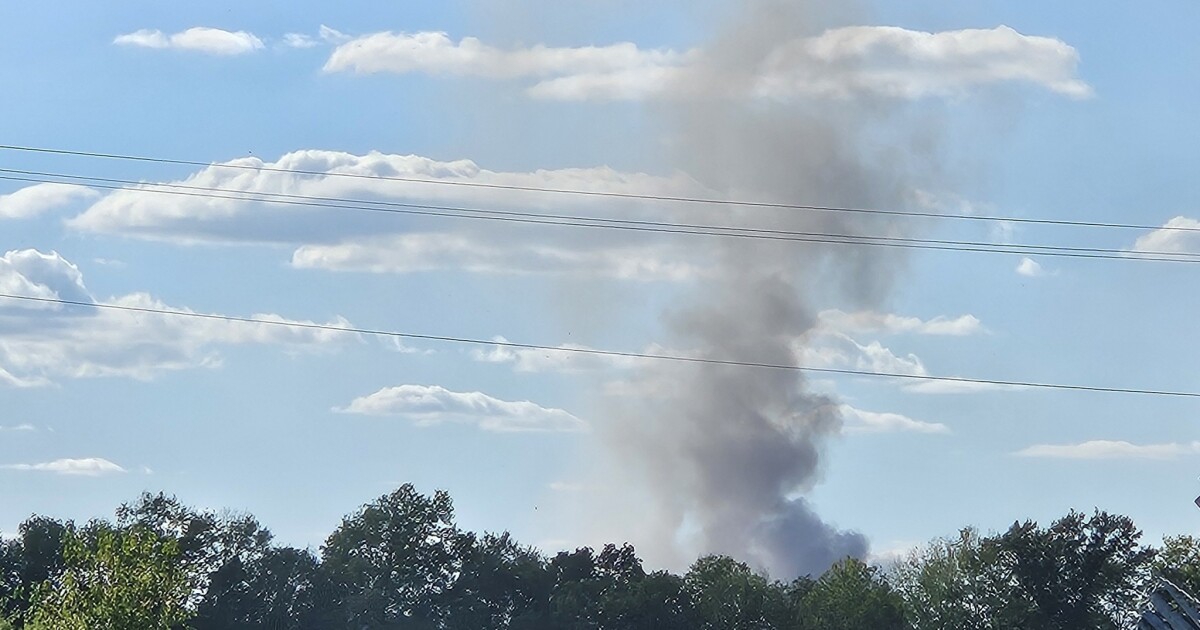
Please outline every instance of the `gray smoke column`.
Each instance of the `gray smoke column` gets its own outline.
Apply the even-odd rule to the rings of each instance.
[[[647,365],[636,379],[642,394],[611,402],[601,434],[617,469],[630,476],[627,483],[644,493],[648,512],[635,517],[644,523],[640,536],[644,551],[659,546],[685,547],[675,562],[694,552],[729,554],[766,569],[778,579],[821,572],[840,557],[865,555],[865,537],[823,523],[802,497],[821,476],[822,445],[842,428],[836,400],[811,392],[801,372],[712,366]],[[707,186],[735,198],[854,207],[900,207],[918,186],[916,173],[931,173],[927,125],[902,139],[885,133],[895,118],[908,116],[892,103],[823,99],[773,101],[754,96],[753,79],[773,49],[798,38],[819,34],[829,24],[799,2],[753,2],[672,89],[687,98],[667,99],[656,106],[679,167]],[[882,303],[904,258],[885,249],[736,239],[718,239],[692,244],[714,263],[714,276],[698,281],[695,292],[664,314],[674,348],[711,357],[794,365],[806,334],[813,329],[818,306],[832,300],[867,307]],[[868,216],[804,211],[722,208],[724,223],[780,229],[856,234],[904,235],[904,224]]]

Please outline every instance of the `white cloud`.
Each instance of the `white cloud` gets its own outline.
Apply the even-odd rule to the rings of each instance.
[[[938,316],[928,320],[887,313],[864,311],[849,313],[835,309],[819,312],[819,326],[824,330],[835,332],[850,333],[873,332],[887,334],[910,333],[937,336],[966,336],[985,332],[985,328],[977,317],[967,314],[956,317]]]
[[[859,370],[887,373],[911,375],[929,375],[919,357],[912,353],[902,356],[898,355],[877,341],[873,341],[866,345],[853,342],[859,351],[859,356],[855,359],[854,367]]]
[[[270,163],[254,157],[233,160],[202,169],[185,179],[163,183],[252,194],[283,194],[313,197],[460,206],[469,205],[496,210],[555,211],[603,210],[606,218],[628,218],[648,207],[662,207],[651,202],[557,195],[515,190],[498,190],[504,187],[582,190],[606,193],[709,197],[716,194],[681,173],[665,176],[619,171],[606,167],[510,172],[486,170],[470,160],[442,161],[415,155],[400,155],[371,152],[362,156],[336,151],[302,150],[289,153]],[[337,242],[347,235],[378,234],[382,226],[380,214],[205,197],[155,194],[146,191],[165,190],[162,186],[147,184],[108,194],[68,222],[73,229],[185,242]],[[393,217],[397,232],[411,232],[414,225],[447,225],[447,221],[400,214]],[[505,226],[486,220],[480,231],[497,232]],[[341,232],[330,230],[329,215],[337,216]],[[305,171],[319,174],[299,175],[282,171]]]
[[[1040,277],[1046,274],[1041,264],[1028,257],[1023,257],[1015,270],[1019,275],[1030,277]]]
[[[712,84],[710,96],[791,99],[802,97],[844,98],[862,94],[896,98],[916,99],[931,96],[957,96],[980,86],[1008,82],[1028,83],[1075,98],[1091,96],[1091,88],[1076,77],[1078,51],[1058,39],[1024,35],[1006,26],[930,33],[886,26],[856,26],[829,30],[817,37],[792,39],[770,51],[761,60],[749,94],[737,94],[735,86],[746,83],[743,76],[721,80],[721,63],[708,63],[703,51],[644,50],[629,42],[605,46],[497,48],[470,37],[455,42],[444,32],[378,33],[355,38],[337,47],[324,67],[327,72],[381,73],[475,76],[493,79],[533,81],[527,90],[532,97],[559,100],[604,100],[688,96]]]
[[[9,250],[0,260],[0,293],[41,298],[62,299],[76,301],[91,301],[92,297],[84,286],[82,275],[78,267],[61,257],[57,252],[43,253],[36,250]],[[39,310],[58,310],[62,307],[43,303],[7,301],[3,307]]]
[[[1091,97],[1092,89],[1075,76],[1079,58],[1075,49],[1058,39],[1024,35],[1005,25],[990,29],[967,29],[932,33],[887,26],[857,26],[829,30],[815,38],[794,41],[779,48],[768,56],[758,86],[759,93],[774,98],[786,98],[799,94],[814,94],[841,97],[863,94],[912,99],[934,96],[957,96],[979,86],[1008,82],[1028,83],[1074,98]]]
[[[126,377],[148,380],[163,371],[220,365],[220,345],[281,345],[290,349],[314,351],[351,338],[352,334],[328,330],[150,314],[108,309],[89,309],[0,299],[0,383],[21,387],[49,384],[53,378]],[[56,253],[45,254],[32,250],[18,250],[0,257],[0,292],[43,298],[62,298],[87,303],[96,303],[84,285],[79,269]],[[112,298],[106,302],[123,307],[194,312],[189,309],[170,306],[142,292]],[[288,319],[270,313],[251,316],[265,321],[307,324],[315,322]],[[338,318],[322,326],[349,328],[348,321]]]
[[[794,348],[800,365],[815,368],[851,369],[867,372],[893,374],[918,377],[932,376],[921,359],[913,353],[898,354],[878,341],[862,344],[844,333],[818,329],[814,333],[796,342]],[[905,391],[926,394],[949,394],[1022,389],[1018,386],[963,381],[924,379],[904,379],[901,383]]]
[[[342,43],[353,39],[348,35],[325,25],[321,25],[319,28],[318,35],[320,39],[328,43]]]
[[[228,56],[245,54],[264,48],[264,42],[254,34],[244,31],[231,31],[206,27],[194,27],[178,33],[166,34],[159,30],[143,29],[135,32],[117,36],[112,43],[120,45],[158,49],[175,49],[192,51],[215,55]]]
[[[592,354],[585,352],[593,348],[577,344],[563,344],[558,346],[562,351],[510,347],[501,345],[494,346],[486,350],[478,349],[472,351],[472,356],[477,362],[511,364],[516,372],[577,372],[615,368],[629,368],[638,360],[631,357]],[[507,339],[498,335],[492,340],[506,344]]]
[[[318,46],[321,42],[314,38],[308,35],[299,33],[286,33],[283,37],[283,44],[288,47],[304,49]]]
[[[923,380],[906,385],[905,390],[913,393],[932,394],[952,394],[999,391],[1014,391],[1026,389],[1022,386],[966,381],[944,380]]]
[[[1138,238],[1131,251],[1138,252],[1158,252],[1184,254],[1200,254],[1200,220],[1190,218],[1182,216],[1177,216],[1168,221],[1161,229],[1153,231]]]
[[[106,195],[67,222],[73,229],[184,243],[268,243],[298,246],[291,260],[296,267],[336,270],[398,273],[458,268],[483,273],[562,274],[655,281],[680,281],[704,274],[710,262],[672,240],[649,240],[618,230],[582,229],[481,220],[444,219],[420,215],[355,211],[347,208],[316,208],[187,195],[161,195],[162,185],[146,184]],[[716,220],[721,210],[662,206],[649,201],[600,197],[551,195],[501,188],[520,187],[580,190],[624,194],[710,197],[716,194],[680,173],[667,176],[617,171],[607,167],[509,172],[487,171],[470,160],[440,161],[418,156],[371,153],[362,155],[316,150],[292,152],[271,163],[250,157],[226,163],[244,168],[208,167],[172,184],[244,192],[361,200],[392,204],[427,204],[506,211],[602,216],[608,219],[644,218],[650,206],[664,219]],[[269,169],[298,170],[329,174],[304,176]],[[381,210],[406,210],[392,205]]]
[[[454,392],[438,386],[402,385],[382,389],[368,396],[357,398],[344,408],[336,408],[336,412],[381,416],[398,416],[407,418],[422,426],[430,426],[447,422],[459,422],[477,425],[482,430],[495,432],[562,431],[578,431],[586,429],[586,424],[575,416],[561,409],[544,407],[529,401],[510,402],[498,399],[479,392]]]
[[[325,44],[340,44],[349,41],[352,37],[325,25],[321,25],[315,36],[302,33],[286,33],[283,37],[282,44],[287,47],[304,49],[313,48]]]
[[[1075,444],[1065,444],[1061,445],[1043,444],[1034,445],[1013,453],[1021,457],[1090,460],[1138,459],[1151,459],[1155,460],[1172,459],[1182,456],[1200,454],[1200,442],[1151,444],[1139,445],[1124,441],[1096,440]]]
[[[0,426],[0,433],[7,432],[32,432],[36,431],[36,427],[28,423],[24,423],[19,425],[9,426]]]
[[[928,373],[919,357],[911,353],[904,356],[898,355],[877,340],[863,345],[844,333],[819,331],[797,344],[796,350],[801,365],[818,368],[849,368],[857,370],[912,375],[927,375]]]
[[[51,384],[50,380],[43,377],[30,377],[22,378],[14,375],[0,365],[0,385],[16,388],[24,388],[43,387]]]
[[[102,458],[86,458],[82,459],[61,459],[48,462],[29,464],[15,464],[0,466],[5,469],[23,471],[45,472],[69,476],[85,476],[94,477],[127,472],[124,468],[112,462]]]
[[[482,235],[438,233],[412,233],[373,238],[364,238],[338,244],[302,246],[293,253],[292,266],[299,268],[315,268],[340,271],[361,271],[377,273],[408,273],[452,269],[476,273],[521,274],[565,274],[605,277],[637,281],[684,281],[702,275],[703,271],[690,263],[671,261],[665,247],[629,247],[583,250],[544,245],[513,247],[509,244],[491,242]]]
[[[943,424],[916,420],[898,413],[864,411],[845,404],[838,406],[844,421],[844,431],[849,434],[863,434],[909,432],[932,434],[945,434],[950,432],[950,428]]]
[[[97,192],[89,188],[76,185],[56,183],[42,183],[22,188],[12,193],[0,195],[0,219],[17,219],[30,218],[78,200],[97,196]]]
[[[473,37],[465,37],[456,42],[443,32],[427,32],[403,32],[382,32],[355,38],[336,48],[325,65],[324,72],[351,72],[366,74],[381,72],[401,73],[416,72],[507,79],[527,77],[604,76],[680,65],[685,55],[665,50],[643,50],[628,42],[601,47],[556,48],[544,46],[506,50],[489,46]]]

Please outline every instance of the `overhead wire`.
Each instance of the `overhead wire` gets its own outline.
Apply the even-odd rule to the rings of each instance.
[[[642,232],[728,237],[829,244],[841,244],[897,248],[1100,259],[1192,263],[1200,262],[1200,253],[1137,250],[1133,251],[1105,248],[937,239],[798,231],[750,227],[700,224],[526,212],[375,200],[352,199],[198,186],[175,183],[158,183],[21,169],[0,168],[0,179],[36,183],[69,183],[108,190],[164,194],[286,205],[450,218],[485,220],[566,227],[596,228]]]
[[[1002,387],[1139,395],[1182,398],[1200,398],[1200,392],[1194,391],[1084,385],[1013,380],[944,376],[785,364],[749,360],[657,353],[608,350],[575,346],[554,346],[542,344],[522,343],[498,339],[487,340],[469,337],[416,333],[325,324],[244,317],[167,309],[14,294],[0,293],[0,299],[175,317],[345,333],[399,339],[542,351],[569,354],[743,368],[750,368],[916,381],[953,383]]]
[[[383,181],[540,193],[683,203],[825,212],[852,213],[942,219],[1136,230],[1158,230],[1192,232],[1200,232],[1200,227],[1151,225],[1128,223],[992,215],[954,214],[926,211],[855,207],[664,195],[515,185],[473,181],[449,180],[435,180],[427,178],[295,169],[274,166],[226,163],[42,147],[0,144],[0,150],[66,156],[200,167],[247,170],[263,172]]]

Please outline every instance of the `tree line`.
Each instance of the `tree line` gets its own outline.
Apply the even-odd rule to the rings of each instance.
[[[193,510],[171,496],[148,494],[117,509],[115,519],[79,525],[36,515],[24,522],[15,537],[0,542],[0,629],[57,630],[343,630],[561,629],[566,630],[852,630],[1117,629],[1134,617],[1150,581],[1164,576],[1191,592],[1200,592],[1200,541],[1188,536],[1168,538],[1160,548],[1146,546],[1130,518],[1099,511],[1089,515],[1073,511],[1045,527],[1029,520],[998,534],[983,535],[972,529],[931,543],[884,568],[847,557],[821,575],[774,581],[734,558],[714,555],[698,558],[684,574],[648,570],[628,544],[561,551],[551,558],[505,534],[476,534],[456,526],[451,498],[444,491],[425,496],[406,484],[345,517],[317,552],[272,544],[272,534],[253,517]]]

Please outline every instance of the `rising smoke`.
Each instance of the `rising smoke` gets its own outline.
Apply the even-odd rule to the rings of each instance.
[[[866,555],[866,538],[824,523],[803,497],[820,478],[823,444],[841,430],[836,400],[813,392],[800,372],[710,366],[647,365],[637,379],[642,395],[609,401],[601,434],[614,467],[646,496],[641,542],[644,549],[680,548],[675,564],[692,553],[723,553],[748,560],[781,579],[822,571],[841,557]],[[816,100],[780,102],[754,96],[754,79],[772,51],[797,38],[820,34],[829,21],[802,2],[745,2],[745,11],[703,54],[672,89],[690,98],[667,99],[656,106],[679,167],[707,186],[735,198],[862,207],[896,207],[904,204],[932,169],[927,128],[903,140],[880,133],[895,117],[907,115],[885,101]],[[868,248],[724,239],[707,244],[717,271],[664,315],[674,346],[720,358],[795,365],[804,336],[813,329],[820,300],[840,300],[868,308],[884,301],[902,260],[897,253]],[[873,217],[791,210],[733,210],[725,210],[724,222],[778,229],[857,234],[904,234],[902,225]]]

